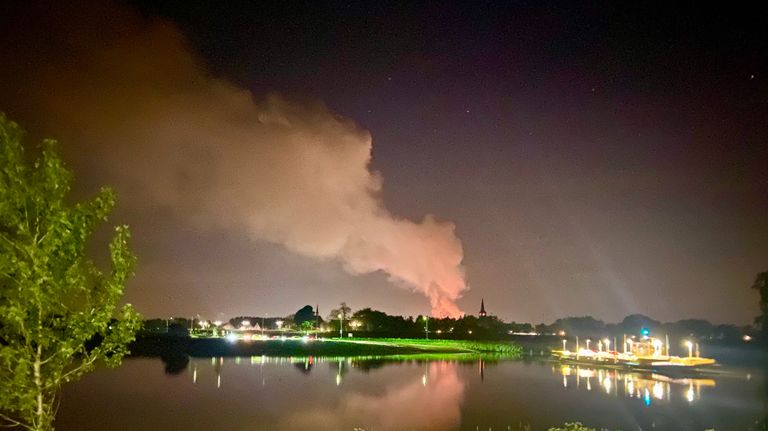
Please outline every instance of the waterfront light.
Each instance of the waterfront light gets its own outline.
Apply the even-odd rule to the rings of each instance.
[[[662,350],[662,343],[660,339],[653,339],[652,343],[654,350],[654,355],[656,355],[661,354]]]
[[[688,357],[692,357],[693,355],[692,351],[693,347],[693,343],[689,340],[688,340],[684,342],[686,343],[685,344],[688,348]]]
[[[610,351],[610,340],[607,338],[606,337],[603,341],[603,343],[605,347],[606,351]]]
[[[749,335],[744,335],[742,338],[744,342],[748,342],[752,340],[752,337]]]
[[[563,346],[563,351],[567,351],[566,346],[567,340],[565,339],[562,340]]]
[[[236,334],[232,333],[231,333],[226,336],[227,341],[231,342],[232,343],[236,342],[238,340],[238,336]]]

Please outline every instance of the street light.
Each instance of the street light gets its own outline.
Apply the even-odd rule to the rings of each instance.
[[[343,337],[343,314],[339,312],[338,317],[340,320],[340,326],[339,330],[340,338],[341,340]]]
[[[563,349],[564,353],[566,350],[567,352],[566,347],[567,340],[565,339],[562,340],[563,345]]]
[[[693,356],[692,352],[693,344],[690,340],[686,340],[685,344],[688,348],[688,357],[692,357]]]
[[[261,333],[263,339],[264,334],[265,320],[267,313],[265,313],[262,318]]]
[[[425,321],[425,339],[429,340],[428,339],[428,316],[424,315],[423,318]]]

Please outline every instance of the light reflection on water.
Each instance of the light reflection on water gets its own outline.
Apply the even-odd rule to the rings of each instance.
[[[279,358],[257,356],[236,358],[165,358],[164,365],[157,359],[132,359],[116,370],[101,370],[66,388],[56,430],[146,430],[161,429],[210,430],[253,430],[346,429],[389,430],[518,429],[520,424],[530,424],[533,431],[576,420],[597,428],[624,429],[748,429],[768,414],[765,379],[761,373],[748,376],[740,372],[710,378],[682,379],[622,370],[563,365],[551,362],[488,362],[355,360],[348,358]]]
[[[552,368],[552,373],[562,375],[562,386],[566,389],[570,387],[579,390],[593,391],[593,381],[602,393],[609,396],[630,398],[640,400],[647,406],[659,402],[669,403],[674,396],[686,400],[690,405],[702,399],[702,388],[714,388],[717,384],[714,377],[689,377],[677,378],[649,372],[626,371],[619,369],[610,369],[587,367],[577,365],[555,364]]]

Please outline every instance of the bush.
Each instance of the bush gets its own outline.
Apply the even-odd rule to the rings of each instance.
[[[584,426],[581,422],[575,422],[573,423],[566,423],[561,427],[550,427],[547,431],[595,431],[595,429]]]

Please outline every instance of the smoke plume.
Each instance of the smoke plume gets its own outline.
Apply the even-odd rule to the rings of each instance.
[[[336,115],[320,103],[295,103],[275,94],[257,98],[246,90],[209,75],[180,32],[172,23],[144,18],[115,5],[52,11],[42,5],[30,22],[18,21],[5,30],[20,43],[1,53],[5,71],[0,73],[0,95],[14,94],[39,123],[31,124],[62,140],[67,154],[87,154],[87,171],[99,172],[125,198],[121,203],[137,212],[174,211],[200,228],[227,229],[243,232],[255,241],[271,241],[305,256],[339,261],[350,274],[386,272],[393,283],[428,296],[434,315],[459,316],[460,311],[455,302],[467,288],[461,263],[464,254],[453,224],[428,215],[418,223],[392,215],[381,201],[382,177],[370,169],[372,142],[370,134],[351,121]],[[32,36],[25,28],[37,29]]]

